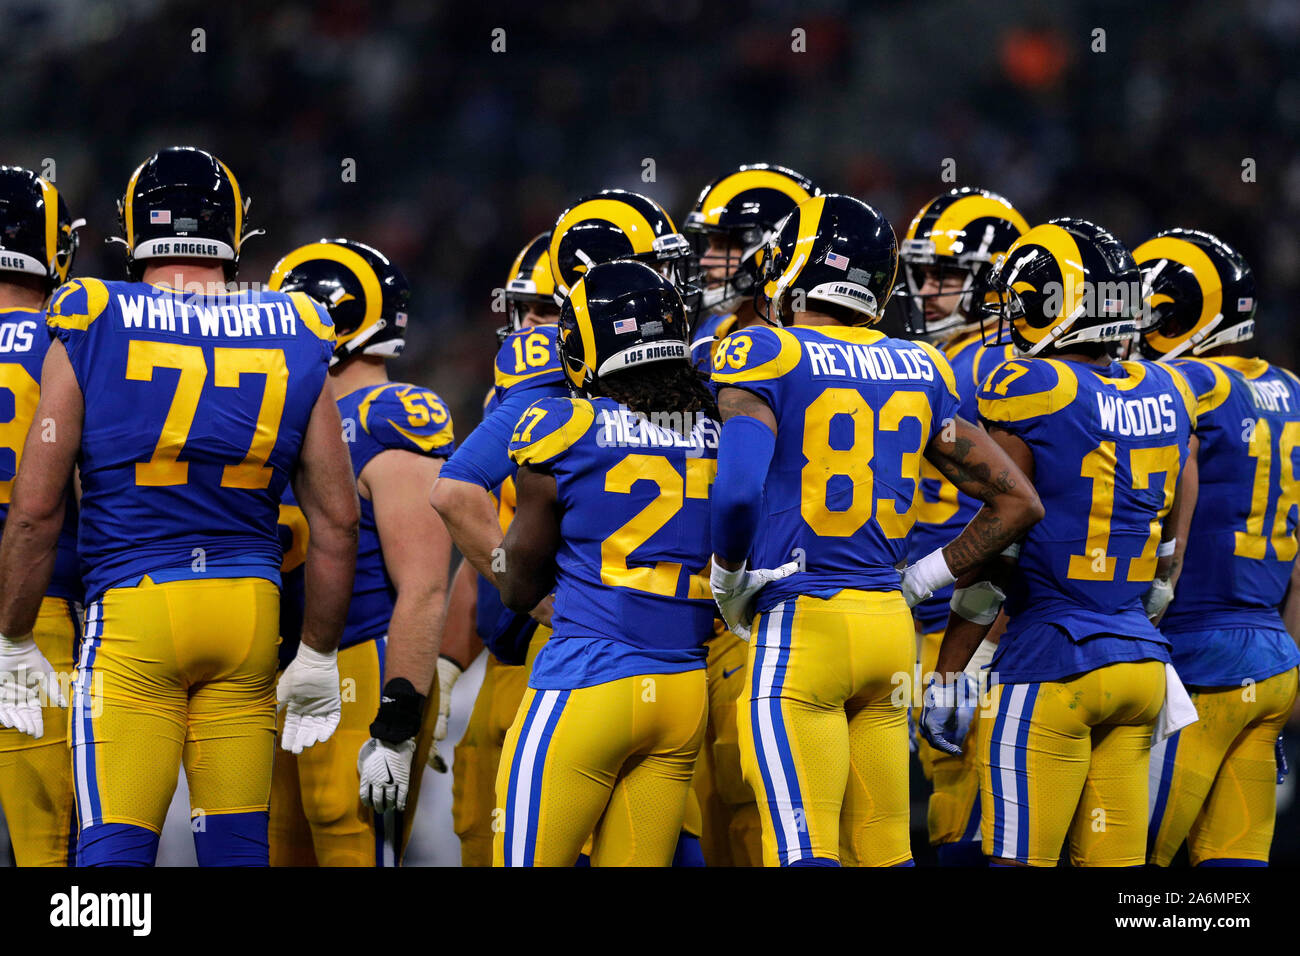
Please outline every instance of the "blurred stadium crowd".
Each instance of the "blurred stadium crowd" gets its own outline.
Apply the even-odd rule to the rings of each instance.
[[[116,233],[116,203],[135,164],[161,146],[182,142],[213,150],[235,171],[252,202],[251,224],[268,232],[245,247],[240,279],[261,282],[282,253],[321,236],[348,236],[376,245],[403,267],[413,286],[412,325],[394,376],[433,385],[451,404],[460,435],[477,422],[495,351],[493,297],[518,249],[572,199],[605,186],[649,193],[681,220],[701,186],[741,161],[792,165],[826,188],[863,197],[886,213],[900,235],[921,203],[952,185],[980,185],[1004,193],[1034,222],[1061,215],[1086,215],[1133,245],[1170,225],[1206,228],[1240,248],[1260,282],[1258,349],[1269,360],[1295,369],[1300,356],[1292,309],[1300,293],[1300,88],[1300,6],[1290,0],[1043,4],[1027,0],[885,2],[740,0],[727,5],[691,0],[473,4],[403,0],[215,4],[181,0],[0,0],[0,42],[8,69],[0,110],[0,160],[42,170],[49,158],[74,215],[87,218],[75,271],[118,278],[121,256],[101,240]],[[1300,857],[1296,827],[1279,826],[1274,860]],[[794,30],[804,30],[805,52],[792,50]],[[347,159],[355,160],[355,182],[343,181]],[[943,180],[945,159],[955,162],[955,179]]]

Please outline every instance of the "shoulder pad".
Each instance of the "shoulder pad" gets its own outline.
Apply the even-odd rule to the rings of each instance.
[[[989,421],[1011,423],[1049,415],[1069,405],[1077,394],[1078,382],[1074,372],[1066,363],[1052,359],[1032,358],[1016,358],[1002,363],[993,370],[982,384],[978,393],[978,405],[981,416]]]
[[[358,407],[358,416],[361,427],[385,448],[402,449],[422,454],[444,457],[450,453],[454,445],[453,427],[451,416],[444,402],[434,392],[404,383],[387,383],[368,392]]]
[[[326,309],[303,292],[299,291],[287,293],[302,324],[317,337],[327,342],[333,343],[335,336],[335,329]]]
[[[1224,369],[1211,361],[1191,357],[1175,359],[1166,366],[1177,371],[1188,384],[1196,398],[1196,416],[1203,415],[1219,407],[1227,398],[1231,391],[1231,379]]]
[[[108,288],[104,282],[90,277],[70,280],[54,292],[46,316],[47,324],[54,329],[86,331],[90,325],[104,310],[108,303]]]
[[[756,325],[729,335],[720,342],[713,360],[713,381],[721,385],[731,385],[779,378],[797,366],[802,355],[802,347],[797,337],[788,330]]]
[[[515,428],[509,447],[509,456],[518,465],[540,465],[553,461],[587,433],[594,421],[594,406],[585,399],[550,397],[536,401],[525,410]]]

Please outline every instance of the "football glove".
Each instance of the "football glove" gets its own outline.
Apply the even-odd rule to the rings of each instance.
[[[457,680],[463,673],[463,669],[449,657],[440,656],[437,662],[436,669],[439,688],[438,714],[433,738],[434,744],[429,753],[428,763],[436,772],[445,773],[449,767],[438,750],[438,743],[446,738],[448,730],[448,722],[451,706],[452,691]]]
[[[1288,773],[1289,769],[1285,748],[1284,735],[1280,733],[1275,743],[1275,754],[1277,775],[1276,779],[1278,785],[1283,784]]]
[[[1174,589],[1169,577],[1156,577],[1152,582],[1151,586],[1144,595],[1143,600],[1144,609],[1147,616],[1151,621],[1158,622],[1166,609],[1172,601],[1174,596]]]
[[[298,754],[308,747],[328,739],[337,727],[341,717],[341,693],[336,651],[321,653],[302,643],[295,658],[284,670],[277,685],[277,705],[287,708],[281,743],[283,749]]]
[[[800,570],[799,561],[788,562],[774,569],[748,570],[747,563],[738,570],[729,571],[721,567],[715,560],[712,565],[710,583],[713,594],[721,614],[729,629],[737,636],[746,641],[750,638],[750,625],[753,619],[753,602],[758,591],[768,583],[784,578]]]
[[[956,579],[949,569],[941,549],[936,549],[902,571],[901,589],[909,608],[932,596],[933,592],[953,583]]]
[[[389,743],[372,737],[364,743],[359,753],[357,765],[360,778],[360,799],[363,804],[378,813],[405,809],[408,795],[411,769],[417,741],[412,737],[398,743]]]
[[[0,635],[0,726],[17,730],[34,738],[40,739],[44,733],[42,707],[43,691],[52,706],[67,707],[66,703],[52,667],[37,646],[33,637],[11,639]]]
[[[976,713],[978,702],[978,684],[963,671],[952,684],[939,684],[934,676],[925,690],[920,725],[921,735],[937,750],[954,755],[962,753],[962,744]]]

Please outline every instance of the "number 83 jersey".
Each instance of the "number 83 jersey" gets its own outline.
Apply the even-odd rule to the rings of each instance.
[[[913,522],[923,453],[935,431],[956,417],[959,399],[948,360],[929,344],[892,339],[872,328],[838,326],[799,326],[777,329],[757,325],[726,337],[714,357],[713,383],[752,391],[773,410],[778,424],[775,450],[765,484],[764,509],[749,561],[752,567],[773,568],[795,559],[804,566],[800,572],[764,587],[755,606],[760,613],[801,593],[828,598],[843,588],[876,591],[899,590],[900,576],[895,566],[903,559]]]
[[[1058,680],[1114,663],[1152,659],[1168,662],[1168,642],[1147,618],[1141,600],[1154,578],[1163,520],[1171,507],[1195,418],[1195,399],[1184,377],[1168,367],[1146,362],[1113,363],[1102,367],[1058,359],[1018,358],[997,366],[981,386],[977,403],[984,423],[1018,436],[1032,450],[1035,482],[1046,514],[1024,537],[1006,607],[1010,620],[992,665],[1004,683]]]
[[[88,601],[112,586],[132,586],[147,574],[156,582],[202,577],[261,577],[279,583],[281,549],[276,528],[280,498],[299,453],[305,429],[326,377],[334,331],[326,312],[303,294],[262,291],[201,295],[149,284],[78,279],[56,291],[47,319],[51,331],[64,345],[84,398],[85,412],[79,461],[83,491],[78,545]]]

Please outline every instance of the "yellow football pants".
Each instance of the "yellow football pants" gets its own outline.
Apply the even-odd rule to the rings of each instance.
[[[918,733],[917,755],[926,777],[932,784],[927,817],[929,840],[932,846],[958,842],[978,842],[980,838],[980,807],[979,748],[973,745],[977,739],[979,716],[978,711],[970,726],[962,754],[952,755],[936,750]],[[944,631],[923,634],[921,644],[919,689],[923,690],[927,682],[927,675],[934,672]],[[920,722],[920,707],[915,707],[913,717]]]
[[[364,641],[340,650],[338,660],[343,703],[340,724],[330,738],[295,755],[277,746],[272,781],[270,823],[270,860],[272,866],[399,866],[415,813],[422,776],[431,743],[433,722],[437,712],[436,683],[427,699],[411,771],[410,787],[405,811],[377,814],[361,803],[357,759],[380,705],[386,639]],[[277,717],[277,735],[283,731],[283,712]]]
[[[737,705],[742,768],[757,797],[762,826],[764,864],[769,866],[816,861],[857,865],[888,866],[910,862],[907,708],[916,649],[912,617],[900,593],[844,590],[827,600],[803,595],[756,617],[749,644],[748,687]]]
[[[67,740],[68,712],[61,707],[43,707],[43,737],[36,739],[13,729],[0,728],[0,806],[4,812],[17,866],[69,866],[75,863],[76,826],[71,761]],[[33,634],[36,644],[54,670],[63,694],[69,697],[77,644],[80,638],[79,609],[62,598],[47,597],[42,601]]]
[[[995,685],[978,727],[978,745],[985,768],[981,790],[983,851],[988,857],[1036,866],[1056,866],[1068,835],[1071,861],[1077,866],[1136,866],[1144,863],[1147,829],[1147,773],[1152,732],[1165,697],[1165,664],[1155,661],[1111,664],[1064,681]]]
[[[1154,796],[1151,823],[1149,862],[1167,867],[1185,839],[1192,865],[1218,859],[1268,861],[1276,815],[1276,777],[1275,742],[1293,708],[1297,693],[1297,669],[1292,669],[1245,687],[1189,690],[1200,719],[1152,748],[1150,785]]]
[[[464,734],[454,750],[453,767],[453,828],[461,842],[462,867],[491,867],[493,835],[500,824],[500,814],[496,814],[496,780],[503,744],[523,698],[534,659],[551,634],[551,628],[539,626],[530,643],[525,664],[517,666],[503,664],[488,652],[483,680]]]
[[[81,829],[104,823],[130,824],[159,834],[175,789],[179,767],[185,765],[193,816],[267,811],[275,727],[275,683],[280,592],[273,582],[260,578],[202,579],[155,583],[148,576],[136,587],[111,589],[87,608],[85,632],[70,716],[77,804]]]
[[[742,774],[737,726],[737,701],[746,687],[747,644],[725,628],[720,621],[715,621],[715,633],[708,643],[707,675],[709,698],[709,714],[704,743],[698,758],[693,790],[701,811],[701,849],[708,866],[762,866],[761,824],[754,793]],[[690,809],[684,828],[691,833]]]
[[[497,800],[504,813],[494,841],[494,866],[573,866],[590,835],[592,866],[670,866],[680,834],[696,758],[704,737],[708,703],[706,675],[703,668],[675,674],[637,675],[575,690],[527,690],[504,745],[497,781]]]

